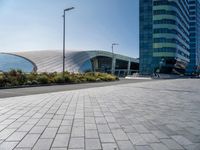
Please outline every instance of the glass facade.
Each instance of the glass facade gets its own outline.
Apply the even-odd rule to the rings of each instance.
[[[190,55],[191,51],[192,40],[196,42],[197,40],[190,38],[195,35],[191,33],[191,30],[194,30],[190,23],[192,18],[197,22],[196,17],[192,17],[191,18],[191,14],[195,14],[192,10],[191,5],[192,1],[198,1],[196,0],[140,0],[140,74],[151,74],[158,70],[163,73],[185,73],[186,68],[191,61],[190,61],[194,56]],[[195,58],[198,56],[195,51]],[[198,23],[194,23],[195,27]],[[196,7],[192,9],[197,9]],[[196,52],[196,46],[195,49]]]
[[[153,7],[152,0],[140,0],[140,7],[139,5],[140,13],[140,58],[139,62],[140,72],[143,74],[148,74],[151,72],[152,72],[153,65],[152,64],[153,46],[153,13]]]
[[[87,72],[89,70],[97,72],[111,73],[112,67],[112,57],[104,56],[98,56],[91,58],[92,59],[86,61],[82,66],[80,71],[83,72]],[[138,72],[139,68],[139,63],[130,61],[131,60],[121,59],[115,58],[115,70],[114,74],[117,76],[125,76],[133,73]]]
[[[112,58],[110,57],[101,56],[97,56],[97,57],[92,58],[92,61],[91,59],[93,66],[93,70],[97,72],[102,72],[111,73],[112,63]]]
[[[12,69],[19,69],[25,72],[31,72],[35,70],[36,70],[36,68],[33,64],[33,63],[22,57],[15,55],[8,54],[2,53],[0,53],[0,71],[5,72],[10,71]]]
[[[190,74],[191,74],[197,71],[199,72],[200,68],[199,69],[200,63],[200,2],[197,0],[191,0],[189,1],[190,15],[190,62],[187,68],[187,73]]]
[[[93,70],[91,60],[87,60],[87,62],[86,60],[80,68],[79,72],[92,72]]]

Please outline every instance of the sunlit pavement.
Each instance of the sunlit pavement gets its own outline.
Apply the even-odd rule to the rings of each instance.
[[[145,82],[92,88],[53,93],[8,98],[0,99],[0,150],[11,150],[9,149],[24,150],[36,149],[43,150],[47,149],[58,150],[64,150],[68,149],[79,150],[112,150],[116,149],[125,150],[177,150],[200,150],[200,80],[194,79],[180,79],[176,80],[167,80],[152,82]]]

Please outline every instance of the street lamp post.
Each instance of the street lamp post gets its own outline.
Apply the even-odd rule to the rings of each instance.
[[[63,77],[64,79],[65,65],[65,12],[67,11],[69,11],[75,8],[73,7],[69,7],[71,8],[64,9],[63,20]]]
[[[120,45],[117,43],[112,43],[112,67],[111,72],[114,76],[115,72],[115,65],[114,62],[115,64],[114,59],[114,46],[116,45]]]

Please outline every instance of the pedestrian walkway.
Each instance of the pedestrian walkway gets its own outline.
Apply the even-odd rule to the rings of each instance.
[[[53,93],[16,97],[0,99],[0,150],[50,150],[114,150],[200,150],[200,80],[194,79],[179,79],[177,80],[169,80],[118,85],[77,90]]]

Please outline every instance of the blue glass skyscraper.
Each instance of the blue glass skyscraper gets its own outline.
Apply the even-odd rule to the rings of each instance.
[[[187,68],[187,73],[190,74],[194,73],[195,72],[200,70],[199,65],[200,67],[200,4],[199,0],[190,0],[189,3],[190,22],[190,60],[189,64]]]
[[[198,67],[197,58],[199,54],[197,49],[199,41],[198,37],[196,35],[199,34],[197,27],[199,24],[197,17],[200,14],[196,4],[198,0],[140,0],[140,74],[151,74],[156,71],[164,73],[171,73],[182,74],[187,72],[192,66],[194,69],[194,64]],[[191,49],[193,37],[195,37],[195,48]],[[192,18],[191,11],[194,8],[196,17]],[[192,25],[196,27],[195,30],[196,32],[195,36],[192,32],[193,28]],[[190,61],[193,59],[195,54],[195,61]],[[192,6],[195,1],[195,7],[190,7]],[[190,22],[194,19],[195,23]],[[193,51],[194,55],[190,55]]]

